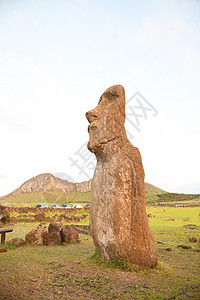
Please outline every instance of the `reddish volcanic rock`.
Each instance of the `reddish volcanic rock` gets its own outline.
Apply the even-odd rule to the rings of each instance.
[[[25,245],[25,241],[21,238],[14,238],[12,239],[8,242],[16,244],[18,246],[24,246]]]
[[[7,252],[7,249],[3,248],[4,249],[0,249],[0,253]]]
[[[60,232],[60,225],[57,223],[50,223],[48,229],[48,233],[59,232]]]
[[[62,241],[65,242],[77,242],[78,240],[79,234],[77,230],[78,229],[76,229],[69,225],[66,225],[62,227],[61,232]]]
[[[37,222],[41,222],[45,220],[45,214],[43,213],[38,213],[40,214],[36,214],[34,217]]]
[[[25,238],[29,243],[38,244],[40,245],[43,244],[43,237],[46,232],[48,232],[41,226],[39,226],[35,228],[28,233],[26,234]]]
[[[131,144],[127,138],[124,125],[125,119],[125,93],[123,86],[117,85],[106,90],[100,98],[98,106],[85,114],[89,122],[89,137],[88,149],[97,156],[97,164],[92,182],[90,217],[90,230],[96,249],[104,259],[123,259],[143,266],[154,267],[157,263],[157,256],[154,238],[148,223],[148,219],[145,208],[145,196],[144,173],[141,156],[139,150]]]
[[[43,239],[44,244],[47,245],[60,245],[61,243],[61,237],[60,232],[56,231],[55,231],[51,233],[45,233]]]

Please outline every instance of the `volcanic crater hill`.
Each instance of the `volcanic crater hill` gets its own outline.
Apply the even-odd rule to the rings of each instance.
[[[36,199],[39,202],[47,202],[52,204],[56,201],[63,204],[70,203],[71,201],[79,203],[79,202],[90,203],[91,181],[86,181],[79,183],[73,183],[63,179],[58,178],[49,173],[45,173],[34,177],[23,183],[20,187],[16,189],[11,193],[0,197],[0,201],[11,203],[12,202],[16,204],[23,203],[35,203]],[[193,194],[185,194],[169,193],[149,183],[145,183],[146,201],[148,203],[172,201],[184,201],[197,199],[200,203],[200,194],[191,195]]]
[[[11,196],[23,194],[27,193],[46,192],[50,190],[58,190],[64,192],[62,193],[71,192],[76,192],[87,193],[91,191],[91,179],[90,181],[86,181],[79,183],[73,183],[63,179],[61,179],[49,173],[45,173],[34,177],[30,179],[25,182],[18,188],[6,196]],[[148,183],[145,183],[145,189],[146,193],[151,192],[157,193],[159,192],[163,192],[162,190]]]
[[[75,183],[69,182],[66,180],[58,178],[49,173],[45,173],[34,177],[25,182],[18,188],[11,193],[6,196],[11,196],[28,193],[42,192],[46,192],[50,190],[58,190],[64,192],[62,193],[71,192],[78,192],[85,193],[90,192],[91,188],[91,181],[92,180],[79,183]]]

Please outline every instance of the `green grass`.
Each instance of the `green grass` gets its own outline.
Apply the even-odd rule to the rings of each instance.
[[[105,268],[110,268],[119,269],[125,271],[131,271],[132,264],[127,261],[123,260],[104,260],[97,251],[95,248],[95,252],[91,259],[92,259],[94,263],[100,266],[107,267]]]
[[[69,215],[74,216],[81,216],[85,214],[89,214],[90,212],[90,210],[84,210],[81,209],[77,210],[73,212],[69,213]]]
[[[13,231],[8,233],[6,233],[6,241],[8,241],[14,238],[20,238],[25,239],[25,236],[26,234],[40,224],[38,222],[32,223],[21,223],[21,222],[15,225],[10,225],[5,227],[8,228],[13,228]],[[3,246],[1,245],[0,245],[1,248]]]
[[[190,224],[194,224],[200,227],[200,207],[164,207],[156,206],[158,207],[150,206],[146,206],[147,214],[151,214],[151,217],[149,217],[149,223],[157,238],[162,242],[164,237],[167,237],[166,241],[171,234],[178,231],[180,234],[178,235],[182,242],[186,242],[190,235],[196,233],[196,230],[193,231],[189,229],[184,227],[185,225]],[[10,238],[15,237],[20,237],[24,238],[26,233],[38,225],[40,223],[21,223],[13,226],[14,231],[6,235]],[[89,210],[86,211],[78,210],[75,212],[69,213],[69,215],[81,216],[84,214],[89,214]],[[75,224],[82,224],[89,225],[89,220],[80,222]],[[52,217],[54,213],[48,214],[50,213],[44,213],[48,216]],[[55,213],[59,215],[65,213],[57,211]],[[165,235],[162,235],[164,231]],[[199,229],[197,231],[199,234]],[[20,216],[20,214],[17,215]]]
[[[16,299],[119,299],[168,299],[175,296],[178,300],[191,299],[199,299],[199,292],[200,288],[199,281],[199,254],[196,250],[200,249],[200,244],[189,242],[189,238],[193,236],[200,237],[200,207],[157,207],[147,206],[147,213],[152,215],[149,219],[150,226],[153,232],[156,243],[158,255],[158,266],[154,269],[142,268],[125,261],[106,261],[101,258],[95,250],[91,236],[80,235],[81,243],[62,246],[27,246],[8,249],[8,253],[0,253],[1,298]],[[38,225],[38,223],[26,224],[21,223],[14,226],[13,232],[6,235],[7,240],[16,237],[24,238],[26,233]],[[176,247],[181,244],[191,246],[193,249],[186,250]],[[196,229],[192,230],[184,226],[190,224],[196,224]],[[171,247],[172,251],[169,252],[164,249]],[[5,247],[0,244],[0,248]]]
[[[57,204],[61,205],[66,204],[70,204],[75,203],[73,204],[81,203],[85,205],[85,204],[90,203],[91,193],[71,192],[64,193],[60,191],[56,190],[50,190],[47,192],[27,193],[23,194],[8,196],[0,197],[0,200],[3,206],[6,203],[19,207],[22,206],[34,206],[37,204],[46,204],[48,205]]]
[[[15,243],[7,242],[5,244],[0,247],[2,248],[6,248],[4,249],[11,250],[16,249],[17,245]]]
[[[147,207],[147,214],[151,213],[152,217],[149,218],[149,223],[152,230],[154,234],[155,240],[162,242],[166,245],[166,248],[169,247],[176,251],[177,244],[191,245],[189,238],[192,236],[196,236],[200,237],[200,207],[176,207],[178,208],[172,207]],[[190,228],[184,226],[189,224],[193,224],[197,226],[197,229],[193,230],[189,229]],[[196,249],[199,247],[198,243],[194,243],[192,246]],[[164,246],[159,244],[157,248]]]
[[[184,225],[188,223],[199,223],[200,221],[200,214],[199,216],[200,211],[200,207],[162,207],[158,206],[156,207],[150,206],[146,206],[146,209],[148,214],[152,214],[154,217],[149,218],[149,220],[151,224],[151,226],[155,226],[156,225],[160,226],[163,224],[166,226],[170,226],[171,228],[171,224],[173,221],[173,227],[180,226]],[[174,219],[174,221],[170,220]]]
[[[196,194],[186,194],[170,193],[164,193],[160,194],[157,194],[158,200],[160,202],[173,201],[180,202],[188,200],[200,199],[200,195]]]

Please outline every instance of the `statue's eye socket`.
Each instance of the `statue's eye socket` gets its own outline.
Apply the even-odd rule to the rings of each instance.
[[[93,120],[96,120],[97,119],[97,115],[93,114],[91,114],[91,118],[92,116]]]

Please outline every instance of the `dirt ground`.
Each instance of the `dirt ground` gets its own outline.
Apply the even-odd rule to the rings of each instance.
[[[81,235],[81,243],[62,246],[25,246],[10,250],[6,253],[0,253],[0,279],[1,285],[0,299],[34,299],[126,299],[200,299],[199,268],[198,270],[200,253],[192,249],[186,250],[177,248],[177,250],[169,252],[165,250],[162,244],[158,244],[158,251],[159,265],[154,269],[147,269],[128,264],[122,270],[122,265],[111,263],[106,263],[97,257],[91,257],[94,253],[94,249],[91,237]]]
[[[123,262],[106,262],[99,258],[98,255],[94,255],[95,251],[91,236],[80,234],[80,243],[52,246],[36,246],[26,245],[22,247],[18,247],[14,249],[13,245],[0,245],[0,249],[7,246],[8,251],[4,253],[0,253],[0,299],[14,300],[61,299],[175,299],[183,300],[188,299],[200,300],[200,243],[193,243],[188,240],[192,237],[200,237],[200,212],[199,207],[193,208],[148,208],[150,215],[149,222],[155,238],[158,255],[158,266],[154,269],[141,268],[135,265]],[[14,225],[14,229],[12,233],[7,234],[7,238],[19,237],[24,238],[26,233],[38,225],[21,223]],[[184,249],[178,245],[184,245],[192,248]]]

